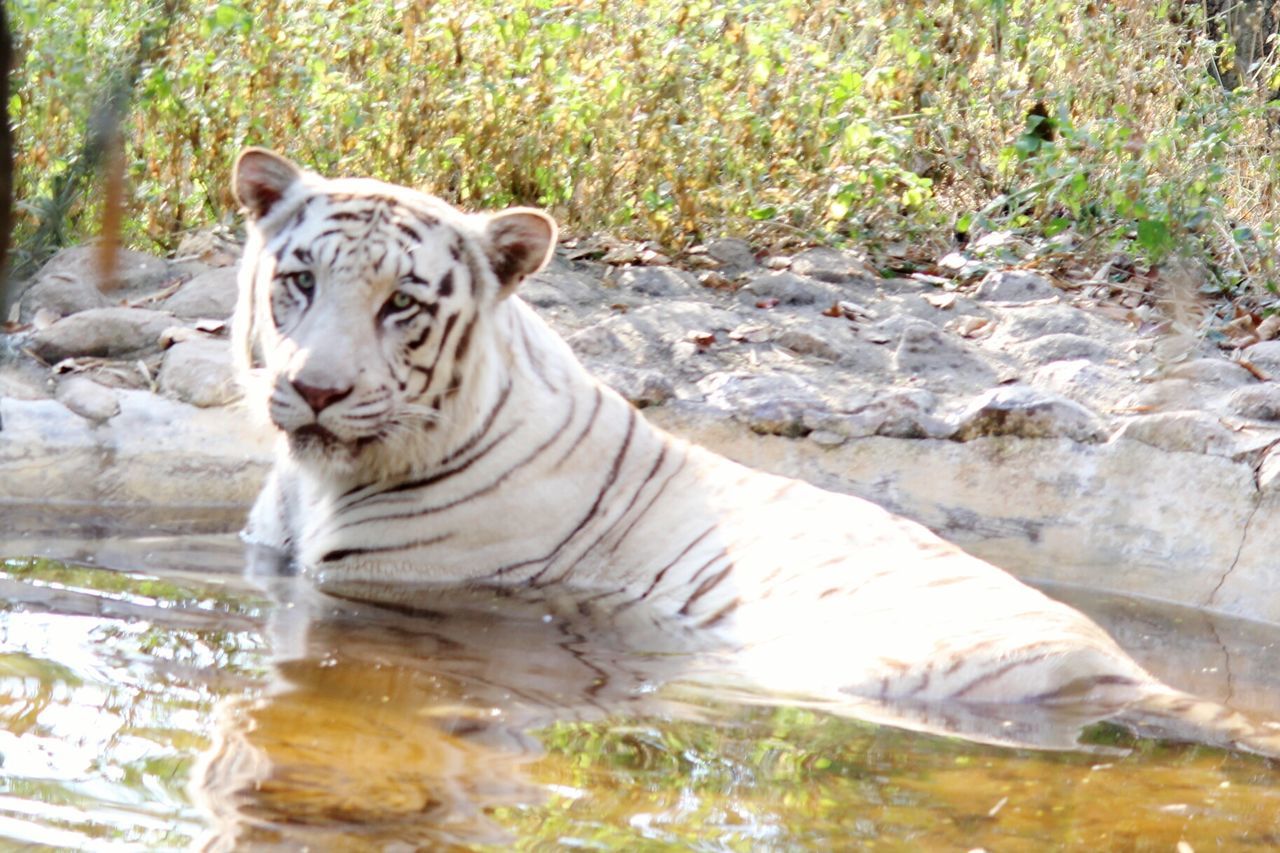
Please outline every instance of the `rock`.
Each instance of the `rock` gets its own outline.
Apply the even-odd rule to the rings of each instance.
[[[193,260],[201,262],[213,267],[234,267],[239,259],[242,248],[232,237],[227,229],[222,227],[195,230],[182,238],[175,253],[176,258],[186,261]]]
[[[166,351],[159,375],[159,388],[165,395],[201,407],[222,406],[234,401],[239,395],[231,365],[229,342],[216,339],[196,339],[177,343]]]
[[[734,238],[720,238],[710,240],[705,244],[708,255],[720,263],[722,271],[728,274],[738,274],[755,268],[757,264],[754,252],[746,241]]]
[[[1166,375],[1171,378],[1186,379],[1197,383],[1217,385],[1228,388],[1232,388],[1252,384],[1258,381],[1254,375],[1237,363],[1220,358],[1201,358],[1184,362],[1170,368]]]
[[[950,437],[955,427],[933,414],[938,401],[935,395],[923,389],[889,389],[861,405],[850,407],[844,414],[812,417],[808,423],[815,428],[838,433],[848,438],[858,438],[876,435],[913,439]]]
[[[1183,411],[1203,405],[1207,393],[1213,390],[1200,384],[1184,378],[1171,378],[1153,382],[1137,391],[1126,400],[1124,408],[1150,412],[1165,411]]]
[[[84,310],[109,306],[110,302],[90,279],[58,273],[41,275],[21,296],[19,311],[19,322],[31,323],[41,311],[48,312],[59,318]]]
[[[55,400],[24,401],[0,398],[0,482],[5,500],[33,502],[55,518],[58,505],[98,503],[108,519],[130,507],[210,507],[251,504],[274,457],[274,436],[253,424],[244,412],[221,409],[197,409],[144,391],[118,391],[120,413],[96,426]]]
[[[802,277],[786,270],[752,275],[744,286],[739,290],[740,299],[751,304],[767,299],[776,299],[778,304],[787,306],[820,304],[825,307],[834,304],[845,295],[840,289],[829,284]]]
[[[844,251],[823,247],[818,247],[805,250],[792,258],[790,270],[796,274],[835,284],[842,284],[854,281],[879,278],[877,272],[872,268],[863,255],[849,251]]]
[[[1047,304],[1022,307],[1009,311],[1000,325],[1000,340],[1026,341],[1052,334],[1068,334],[1089,335],[1093,333],[1088,316],[1079,310],[1063,304]]]
[[[1130,384],[1117,369],[1101,366],[1088,360],[1066,360],[1049,363],[1034,371],[1031,382],[1033,386],[1065,397],[1100,412],[1117,406],[1129,394]]]
[[[600,362],[591,362],[586,365],[594,375],[639,409],[660,405],[673,397],[675,393],[674,385],[670,379],[657,370],[631,368]]]
[[[1268,382],[1240,387],[1232,392],[1226,402],[1226,409],[1231,413],[1241,417],[1266,421],[1280,421],[1280,384]]]
[[[698,382],[698,387],[706,396],[707,405],[728,413],[757,433],[793,437],[805,436],[813,429],[806,424],[806,415],[815,411],[826,411],[826,404],[813,389],[797,377],[787,374],[764,375],[715,373]]]
[[[50,363],[77,356],[102,356],[133,358],[157,350],[161,333],[174,323],[174,317],[164,312],[133,308],[112,307],[87,310],[62,319],[45,329],[34,332],[29,336],[28,349],[45,362]]]
[[[128,250],[119,250],[117,254],[115,287],[107,291],[108,299],[118,299],[142,294],[156,288],[170,276],[169,265],[163,260],[144,253]],[[100,285],[100,270],[97,245],[88,244],[61,250],[46,263],[38,275],[37,279],[53,276],[81,280],[95,286]]]
[[[1015,302],[1027,302],[1050,298],[1056,295],[1057,291],[1049,280],[1040,274],[1029,271],[1012,269],[991,272],[983,278],[979,285],[975,298],[985,301]]]
[[[1233,458],[1251,448],[1242,443],[1236,433],[1225,427],[1217,417],[1198,411],[1164,412],[1141,416],[1131,419],[1122,426],[1116,437],[1140,442],[1165,451],[1215,455]]]
[[[543,271],[531,276],[521,284],[518,291],[522,299],[539,308],[566,307],[578,305],[599,304],[605,300],[599,282],[578,273],[555,268]]]
[[[1280,340],[1272,340],[1258,343],[1248,347],[1242,353],[1243,359],[1251,364],[1273,379],[1280,379]]]
[[[652,297],[683,297],[691,295],[699,289],[696,278],[687,272],[666,267],[635,267],[622,270],[616,278],[619,288]]]
[[[982,436],[1013,436],[1023,438],[1047,438],[1064,437],[1080,442],[1098,442],[1107,434],[1104,425],[1092,411],[1071,400],[1024,385],[1014,385],[993,389],[968,406],[959,416],[953,438],[959,441],[969,441]]]
[[[94,423],[103,423],[121,412],[117,392],[82,376],[70,376],[59,381],[55,398],[72,411]]]
[[[1078,334],[1066,333],[1056,333],[1047,335],[1031,341],[1022,347],[1022,355],[1026,360],[1040,364],[1069,360],[1084,360],[1101,363],[1114,358],[1115,354],[1108,346],[1096,340]]]
[[[191,319],[202,318],[213,318],[222,319],[230,317],[234,310],[237,296],[237,271],[235,267],[225,266],[211,269],[194,277],[182,285],[174,294],[164,301],[163,308],[178,317]]]
[[[799,355],[815,357],[834,362],[851,353],[853,338],[846,322],[829,321],[825,323],[814,322],[794,325],[781,332],[773,339],[781,346]]]
[[[897,315],[875,325],[875,331],[889,337],[888,344],[894,347],[891,368],[895,373],[919,380],[933,382],[954,392],[988,387],[995,379],[995,369],[963,341],[945,333],[931,322],[908,316]]]
[[[1258,468],[1257,478],[1259,491],[1265,495],[1274,495],[1280,482],[1280,446],[1276,446],[1266,452]]]
[[[626,352],[628,348],[618,333],[605,323],[599,323],[568,336],[566,340],[575,354],[584,359],[594,358],[599,359],[615,356]],[[600,364],[604,362],[597,361],[593,363]]]
[[[846,437],[836,432],[825,430],[817,430],[809,434],[808,439],[823,447],[831,448],[840,446],[847,441]]]

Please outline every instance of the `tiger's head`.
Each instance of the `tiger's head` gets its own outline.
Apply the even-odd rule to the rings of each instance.
[[[293,461],[323,474],[381,478],[413,471],[441,450],[446,434],[475,407],[474,394],[484,369],[482,346],[494,308],[512,293],[521,279],[546,264],[556,241],[556,223],[541,211],[518,208],[490,215],[464,214],[436,197],[370,179],[324,179],[265,149],[249,148],[238,157],[233,174],[233,190],[246,215],[248,239],[241,264],[238,301],[233,324],[233,350],[248,402],[286,436]]]

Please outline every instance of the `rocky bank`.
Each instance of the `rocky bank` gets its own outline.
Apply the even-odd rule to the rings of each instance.
[[[668,430],[752,465],[866,497],[913,519],[1019,575],[1137,594],[1280,623],[1280,596],[1273,593],[1280,515],[1280,359],[1279,323],[1252,324],[1231,352],[1194,334],[1195,300],[1163,304],[1107,267],[1082,280],[1049,276],[1015,236],[992,235],[940,259],[929,274],[889,276],[855,252],[811,248],[791,256],[759,256],[739,240],[713,240],[673,267],[651,251],[570,243],[521,291],[595,372]],[[234,302],[236,245],[210,232],[188,239],[171,261],[123,251],[114,283],[101,287],[94,247],[65,250],[30,281],[0,342],[0,514],[29,518],[32,510],[102,503],[122,512],[142,507],[227,509],[251,501],[270,458],[270,440],[240,409],[230,371],[226,324]]]

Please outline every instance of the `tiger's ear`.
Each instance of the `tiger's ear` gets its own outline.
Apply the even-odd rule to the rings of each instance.
[[[541,211],[529,208],[513,208],[490,216],[486,227],[487,253],[490,264],[501,286],[499,300],[508,297],[525,277],[543,268],[550,259],[557,239],[557,227],[553,219]]]
[[[267,215],[302,174],[302,170],[290,161],[267,149],[251,147],[242,151],[233,167],[232,180],[233,193],[237,201],[248,213],[252,219],[259,219]]]

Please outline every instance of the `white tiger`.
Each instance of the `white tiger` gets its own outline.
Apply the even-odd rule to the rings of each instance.
[[[1280,740],[1225,708],[1179,693],[1149,675],[1088,618],[870,502],[754,471],[663,433],[585,371],[562,340],[514,293],[520,281],[546,264],[556,240],[556,225],[546,214],[522,207],[491,215],[465,215],[437,198],[370,179],[323,179],[264,149],[247,149],[237,162],[232,183],[249,221],[233,338],[248,396],[281,434],[278,462],[252,512],[246,538],[282,551],[324,593],[404,608],[412,603],[415,587],[462,584],[534,590],[571,587],[592,607],[620,618],[635,607],[753,649],[755,668],[770,688],[893,703],[1089,704],[1104,715],[1157,725],[1165,733],[1276,754]]]

